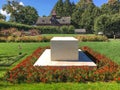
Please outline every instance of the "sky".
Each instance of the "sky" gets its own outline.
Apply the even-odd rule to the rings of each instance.
[[[48,16],[56,3],[58,0],[16,0],[20,2],[20,4],[25,6],[29,5],[35,8],[38,12],[39,16],[44,16],[42,15]],[[2,6],[7,3],[7,0],[0,0],[0,13],[4,14],[5,16],[9,17],[9,16],[6,12],[2,10]],[[93,0],[94,4],[99,7],[103,4],[106,3],[107,3],[108,0]],[[70,1],[75,3],[79,2],[79,0],[70,0]]]

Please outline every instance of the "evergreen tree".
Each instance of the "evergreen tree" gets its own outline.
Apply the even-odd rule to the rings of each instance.
[[[71,11],[72,7],[71,4],[69,0],[65,0],[63,4],[63,12],[64,10],[63,16],[71,16],[72,12],[71,13],[72,9]]]
[[[119,12],[120,12],[120,1],[116,0],[109,0],[109,2],[105,4],[103,4],[101,8],[102,14],[109,14],[110,15],[115,14]]]
[[[55,10],[57,15],[59,16],[63,16],[63,1],[62,0],[58,0],[58,1],[55,5],[53,9],[54,10]]]
[[[94,19],[100,15],[101,13],[100,14],[100,9],[96,7],[92,2],[91,4],[89,4],[87,8],[85,10],[82,15],[81,20],[79,23],[79,24],[81,27],[86,29],[87,31],[87,33],[93,33],[94,29],[93,27],[94,25]]]
[[[87,31],[87,33],[93,33],[94,29],[93,31],[94,27],[93,29],[94,23],[94,19],[101,14],[101,12],[99,8],[95,6],[93,2],[91,1],[93,0],[79,0],[81,1],[77,3],[74,13],[72,15],[72,24],[77,28],[85,28]]]
[[[56,11],[57,16],[62,16],[60,17],[67,16],[71,16],[75,8],[75,4],[70,2],[70,0],[66,0],[63,2],[62,0],[58,0],[58,1],[55,5],[53,9],[54,10]]]

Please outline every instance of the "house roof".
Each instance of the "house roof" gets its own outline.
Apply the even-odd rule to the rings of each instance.
[[[36,23],[37,25],[40,24],[51,24],[51,17],[39,17]]]
[[[45,25],[46,23],[46,25],[50,24],[48,25],[52,24],[50,25],[55,24],[53,25],[57,24],[56,25],[62,24],[62,25],[66,24],[70,24],[71,22],[71,18],[69,17],[63,17],[59,18],[55,17],[39,17],[36,23],[36,25]]]

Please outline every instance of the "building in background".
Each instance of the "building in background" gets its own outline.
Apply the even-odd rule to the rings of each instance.
[[[49,26],[57,26],[70,25],[71,23],[71,17],[63,17],[57,16],[55,10],[53,10],[51,16],[47,17],[39,17],[36,23],[37,26],[44,26],[42,25],[46,26],[44,25]]]

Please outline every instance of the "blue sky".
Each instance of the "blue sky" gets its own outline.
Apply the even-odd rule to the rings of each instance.
[[[22,3],[20,4],[24,4],[25,6],[28,5],[33,6],[38,12],[39,16],[43,16],[44,15],[48,16],[50,13],[50,12],[55,4],[58,0],[16,0]],[[93,0],[95,5],[97,6],[101,6],[102,4],[107,2],[109,0]],[[5,14],[7,13],[3,12],[2,11],[1,9],[4,4],[5,4],[7,0],[0,0],[0,12],[4,13]],[[78,0],[70,0],[71,2],[75,2],[76,3],[80,1]]]

